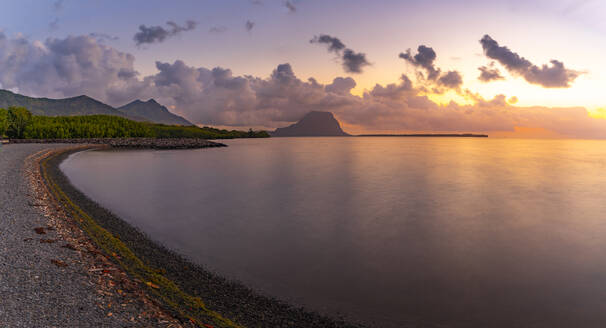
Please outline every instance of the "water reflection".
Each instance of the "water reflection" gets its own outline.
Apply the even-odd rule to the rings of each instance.
[[[345,313],[386,327],[427,326],[435,323],[450,327],[603,327],[606,323],[606,233],[604,193],[606,189],[606,143],[601,141],[553,140],[387,138],[290,138],[263,140],[233,140],[226,149],[187,151],[99,151],[79,153],[69,158],[61,167],[77,187],[157,240],[221,274],[234,277],[268,293],[325,311]]]

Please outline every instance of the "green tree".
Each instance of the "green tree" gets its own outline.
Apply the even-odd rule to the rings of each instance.
[[[40,116],[32,116],[23,108],[11,108],[9,118],[9,129],[7,134],[12,138],[43,139],[86,138],[124,138],[128,137],[167,138],[194,138],[213,139],[270,137],[265,131],[235,131],[221,130],[209,127],[185,126],[173,126],[143,122],[136,122],[121,117],[101,115],[79,116],[60,116],[56,117]],[[24,122],[24,124],[13,124],[13,122]],[[19,125],[23,129],[18,129]]]
[[[8,111],[6,109],[2,108],[0,108],[0,139],[4,137],[6,135],[9,125],[8,115]]]
[[[12,138],[17,138],[19,139],[24,138],[24,134],[26,129],[32,122],[32,115],[26,108],[22,107],[9,107],[8,112],[8,119],[9,123],[8,130],[8,136]]]

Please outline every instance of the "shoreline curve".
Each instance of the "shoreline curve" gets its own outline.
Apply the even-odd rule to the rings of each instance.
[[[52,152],[40,162],[40,169],[48,189],[86,234],[133,278],[141,282],[148,294],[160,303],[174,315],[182,320],[187,320],[201,327],[298,327],[359,328],[364,326],[357,323],[346,322],[343,318],[332,318],[276,299],[259,293],[239,282],[229,280],[205,269],[173,251],[152,240],[146,235],[95,202],[75,188],[59,168],[60,163],[73,153],[103,147],[82,145]]]

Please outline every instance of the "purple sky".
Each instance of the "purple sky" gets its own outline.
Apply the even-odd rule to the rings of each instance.
[[[156,98],[173,110],[201,124],[275,127],[291,122],[307,110],[331,110],[346,125],[361,131],[434,131],[453,130],[476,131],[509,131],[516,127],[540,128],[571,136],[602,137],[602,121],[588,116],[601,117],[605,102],[601,89],[606,83],[606,65],[603,61],[606,5],[600,1],[490,1],[315,1],[308,0],[218,1],[75,1],[8,0],[3,2],[0,23],[4,36],[0,48],[1,87],[33,96],[65,97],[85,93],[116,106],[137,98]],[[344,47],[330,50],[328,42],[309,42],[323,35],[337,39]],[[435,58],[416,57],[420,44],[432,49]],[[497,43],[490,53],[478,40],[487,35]],[[480,69],[496,79],[480,81]],[[414,59],[431,59],[431,64]],[[574,113],[561,109],[575,107]],[[554,110],[538,110],[542,105]],[[403,73],[411,83],[401,80]]]

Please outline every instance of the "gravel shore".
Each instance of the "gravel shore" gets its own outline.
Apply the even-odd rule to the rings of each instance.
[[[91,275],[90,258],[86,258],[86,252],[78,251],[77,247],[66,242],[64,228],[45,215],[42,206],[35,197],[28,180],[28,175],[23,162],[31,155],[46,149],[56,149],[66,145],[22,144],[24,145],[0,145],[0,327],[178,327],[175,320],[154,318],[146,315],[156,309],[142,298],[125,297],[101,290]]]
[[[47,193],[33,191],[31,185],[44,185],[39,181],[32,184],[28,166],[23,163],[32,154],[76,145],[56,144],[13,144],[0,147],[0,291],[2,299],[0,303],[0,327],[191,327],[193,321],[183,320],[181,309],[169,307],[155,296],[150,298],[142,291],[141,282],[126,275],[119,266],[100,252],[62,209],[43,199]],[[208,271],[155,243],[125,222],[101,207],[74,188],[58,168],[59,164],[70,152],[52,158],[45,166],[47,174],[66,195],[101,226],[114,235],[148,265],[160,271],[186,293],[201,298],[208,307],[240,325],[248,327],[312,327],[341,328],[362,326],[334,319],[261,295],[239,283],[227,280]],[[30,165],[39,168],[38,162]],[[164,310],[157,304],[164,304]]]

